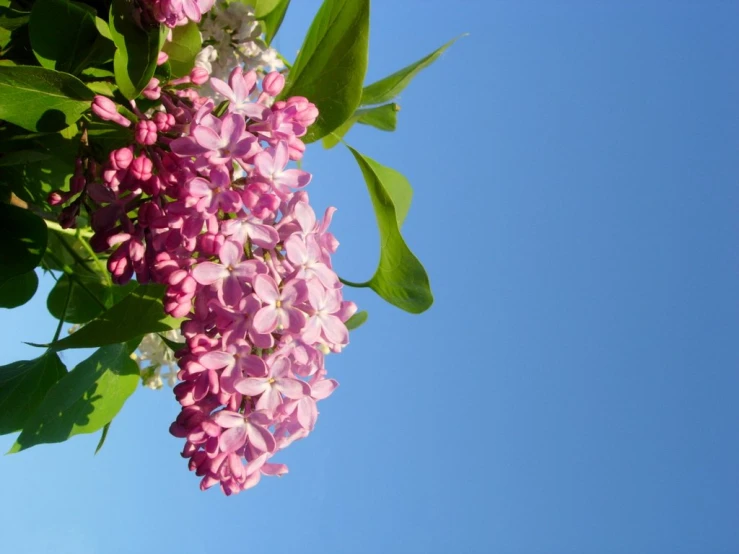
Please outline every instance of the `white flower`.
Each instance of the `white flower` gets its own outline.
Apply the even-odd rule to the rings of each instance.
[[[138,364],[140,368],[142,381],[149,388],[156,390],[162,388],[163,384],[162,378],[166,379],[168,386],[173,387],[177,382],[177,363],[174,353],[158,334],[153,333],[144,336],[136,352],[131,356]],[[184,338],[179,331],[174,330],[162,334],[168,340],[179,343],[184,343]]]

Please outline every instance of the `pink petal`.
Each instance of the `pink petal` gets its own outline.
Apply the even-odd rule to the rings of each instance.
[[[205,354],[200,357],[199,362],[205,367],[210,370],[218,370],[234,364],[235,358],[229,353],[221,351],[213,351]]]
[[[196,142],[194,138],[190,137],[183,137],[173,140],[170,144],[170,149],[179,156],[186,157],[196,156],[201,154],[206,150]]]
[[[275,476],[281,476],[288,473],[288,467],[284,464],[266,463],[261,467],[261,472],[266,475]]]
[[[289,161],[289,152],[287,144],[285,141],[280,141],[275,149],[274,160],[274,166],[279,170],[284,169],[287,165]]]
[[[286,397],[292,399],[299,399],[311,393],[311,390],[308,384],[298,379],[284,378],[286,379],[276,379],[275,384],[276,388]]]
[[[223,81],[215,77],[211,77],[209,82],[211,86],[215,91],[219,93],[232,102],[236,102],[236,98],[233,91],[231,87]]]
[[[311,384],[311,396],[317,400],[321,400],[326,398],[332,394],[334,390],[338,387],[338,382],[332,379],[323,379],[318,381]]]
[[[248,234],[254,244],[263,248],[272,249],[276,245],[279,240],[279,235],[273,226],[251,223],[247,223]]]
[[[299,169],[290,169],[282,172],[275,180],[275,184],[283,185],[295,189],[304,187],[310,183],[312,177],[310,173]]]
[[[256,450],[260,452],[274,452],[276,445],[275,440],[272,434],[267,430],[260,426],[247,423],[247,433],[250,444]]]
[[[198,125],[191,133],[199,145],[209,150],[218,150],[227,144],[214,130],[202,125]]]
[[[249,94],[247,90],[241,67],[237,67],[230,73],[229,81],[239,104],[246,99]]]
[[[316,403],[311,397],[302,398],[298,403],[296,413],[298,422],[304,429],[313,430],[318,414]]]
[[[222,452],[227,453],[232,453],[244,446],[247,438],[247,426],[242,424],[243,425],[236,426],[229,429],[222,434],[219,439],[219,446]]]
[[[267,152],[263,151],[255,155],[253,162],[256,170],[259,174],[268,179],[272,179],[275,170],[274,161],[271,155]]]
[[[308,251],[307,247],[301,239],[296,235],[292,235],[285,243],[285,247],[287,254],[288,260],[294,264],[301,266],[308,262]]]
[[[348,330],[342,321],[337,317],[333,315],[326,315],[322,317],[323,330],[326,337],[331,343],[339,345],[348,344],[349,337],[348,336]]]
[[[209,285],[214,283],[229,276],[228,270],[222,265],[211,262],[202,262],[194,267],[192,273],[194,279],[202,285]]]
[[[243,253],[243,246],[232,240],[227,240],[220,249],[219,253],[219,257],[222,263],[226,266],[234,266],[241,260]]]
[[[249,396],[258,396],[271,387],[267,378],[246,378],[235,383],[235,389],[242,394]]]
[[[276,283],[272,277],[264,274],[259,274],[254,277],[254,290],[260,300],[268,304],[273,304],[281,297]]]
[[[309,318],[303,330],[302,338],[305,343],[311,345],[315,343],[319,340],[321,333],[322,328],[320,320],[317,316],[314,316]]]
[[[211,416],[216,423],[223,428],[233,428],[239,426],[243,426],[245,422],[243,415],[229,410],[223,410]]]
[[[264,392],[256,403],[256,408],[260,410],[265,410],[272,413],[279,407],[282,402],[282,397],[277,389],[270,385]]]
[[[253,326],[256,332],[262,334],[271,333],[276,329],[278,321],[277,310],[272,306],[265,306],[258,311],[254,316],[253,321]]]

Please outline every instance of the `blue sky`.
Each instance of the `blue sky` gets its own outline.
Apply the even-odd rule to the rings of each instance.
[[[421,317],[401,313],[364,290],[347,291],[371,316],[344,353],[329,358],[329,370],[342,386],[323,404],[316,432],[283,453],[291,473],[235,497],[200,492],[167,428],[179,409],[168,391],[137,390],[114,422],[104,449],[93,457],[97,436],[75,437],[66,444],[39,447],[0,460],[5,479],[0,514],[4,550],[21,553],[211,552],[217,550],[322,553],[739,552],[739,402],[739,286],[739,187],[739,74],[736,70],[738,4],[734,2],[514,2],[411,0],[373,2],[369,83],[424,55],[452,37],[469,32],[402,94],[399,131],[391,135],[361,128],[346,137],[358,150],[407,174],[417,193],[404,229],[408,243],[426,264],[437,300],[433,308]],[[314,144],[303,165],[315,175],[309,189],[315,206],[337,205],[334,232],[342,243],[334,263],[342,277],[361,281],[373,272],[379,243],[360,171],[346,150],[323,151]],[[0,363],[35,355],[20,340],[43,342],[53,335],[54,322],[45,310],[46,281],[32,303],[0,317],[5,338]],[[298,48],[319,1],[295,0],[276,45],[289,57]],[[0,449],[7,450],[14,437],[0,437]]]

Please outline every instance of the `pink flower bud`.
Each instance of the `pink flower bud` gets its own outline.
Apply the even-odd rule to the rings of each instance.
[[[103,120],[112,121],[124,127],[129,127],[132,123],[123,116],[117,112],[117,107],[115,103],[106,97],[100,95],[96,95],[93,101],[92,106],[93,113]]]
[[[174,126],[176,122],[174,116],[170,114],[163,112],[157,112],[153,115],[152,119],[155,124],[158,131],[163,132],[167,132]]]
[[[137,179],[141,181],[147,181],[152,175],[153,163],[144,153],[138,157],[134,159],[131,165],[131,174]]]
[[[155,122],[150,120],[141,120],[136,124],[135,131],[135,138],[138,143],[144,145],[153,145],[157,139],[157,126]]]
[[[160,81],[156,78],[152,78],[145,88],[142,92],[142,95],[146,98],[152,100],[156,100],[160,98],[161,94],[161,89],[159,86]]]
[[[52,191],[48,196],[48,203],[52,206],[56,206],[64,202],[65,198],[60,191]]]
[[[157,61],[157,65],[160,66],[167,62],[168,60],[168,55],[166,52],[160,51],[158,55]]]
[[[201,67],[194,67],[190,73],[190,79],[193,84],[197,85],[201,85],[207,82],[210,76],[207,70]]]
[[[111,152],[109,156],[109,161],[113,169],[118,170],[124,170],[128,168],[133,160],[134,157],[133,148],[129,146]]]
[[[263,91],[274,98],[283,90],[285,83],[285,78],[280,72],[273,71],[266,75],[263,80],[262,85]]]

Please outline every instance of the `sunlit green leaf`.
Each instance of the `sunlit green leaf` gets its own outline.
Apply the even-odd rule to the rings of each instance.
[[[314,20],[304,41],[297,59],[288,75],[288,80],[282,96],[305,96],[316,105],[319,111],[319,117],[302,140],[310,142],[320,139],[349,119],[359,105],[368,58],[369,0],[325,0]]]
[[[152,332],[159,332],[171,330],[179,327],[180,321],[164,313],[162,301],[165,286],[149,284],[139,286],[112,307],[71,335],[51,345],[54,350],[61,350],[72,348],[83,348],[96,347],[128,341]]]
[[[356,313],[349,318],[345,323],[348,330],[355,330],[366,322],[368,318],[368,312],[363,310]]]
[[[114,344],[99,349],[58,381],[50,388],[43,401],[23,425],[23,430],[9,453],[15,453],[39,444],[62,442],[75,435],[96,432],[110,422],[118,413],[127,399],[137,388],[139,377],[139,366],[129,357],[136,344]]]
[[[145,30],[138,25],[134,13],[135,5],[127,0],[112,0],[109,22],[110,32],[117,49],[114,58],[114,69],[116,82],[122,94],[129,100],[135,99],[148,84],[155,72],[158,55],[166,36],[166,28],[162,26],[155,26]]]
[[[363,106],[379,104],[385,103],[395,98],[411,81],[421,70],[427,67],[440,57],[443,52],[457,40],[457,38],[451,40],[427,56],[381,80],[365,87],[362,94],[361,103]]]
[[[5,120],[31,131],[53,132],[61,130],[76,122],[84,111],[88,109],[95,94],[75,77],[68,74],[40,67],[26,66],[0,66],[0,119]]]
[[[376,215],[380,237],[380,262],[374,275],[369,281],[357,284],[343,281],[350,286],[368,286],[388,302],[411,313],[420,313],[429,308],[434,301],[425,269],[406,244],[400,232],[400,227],[406,215],[411,201],[412,190],[406,178],[398,172],[380,164],[349,147],[363,173]]]
[[[174,77],[182,77],[188,75],[194,66],[195,58],[202,48],[202,41],[200,32],[198,26],[195,22],[191,21],[186,25],[175,27],[172,31],[172,40],[165,43],[163,51],[169,55],[168,60],[171,66],[171,72]]]

